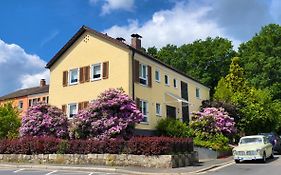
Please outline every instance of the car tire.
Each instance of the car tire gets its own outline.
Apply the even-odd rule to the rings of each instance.
[[[235,163],[240,163],[240,160],[235,160]]]
[[[264,152],[263,154],[262,163],[266,163],[266,153]]]

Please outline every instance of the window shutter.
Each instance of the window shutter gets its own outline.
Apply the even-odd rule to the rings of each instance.
[[[62,110],[65,115],[66,113],[66,105],[62,105]]]
[[[83,102],[79,102],[78,105],[78,111],[82,110],[83,108]]]
[[[79,79],[80,83],[84,83],[85,81],[85,76],[84,71],[85,73],[85,67],[82,67],[78,70],[80,71],[79,74]]]
[[[83,68],[85,69],[84,73],[84,77],[86,82],[89,82],[90,80],[90,66],[87,66]]]
[[[134,71],[133,69],[134,73],[134,82],[140,83],[139,82],[139,61],[138,60],[134,60]]]
[[[83,108],[87,108],[89,103],[90,102],[87,101],[83,102]]]
[[[103,79],[107,79],[109,76],[109,62],[107,61],[108,62],[103,62],[103,67],[102,65],[103,71]]]
[[[151,71],[152,73],[151,68],[151,66],[147,66],[148,70],[148,78],[147,76],[148,80],[148,87],[152,87],[152,78]]]
[[[63,85],[64,87],[67,86],[68,82],[68,71],[64,71],[63,74]]]
[[[137,108],[140,109],[140,100],[141,99],[137,98],[135,100]]]

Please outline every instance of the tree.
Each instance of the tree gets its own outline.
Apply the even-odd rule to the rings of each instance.
[[[156,58],[157,58],[157,53],[158,51],[156,47],[154,45],[153,47],[149,47],[147,50],[147,53],[152,56]]]
[[[236,54],[230,41],[226,39],[218,37],[213,39],[209,37],[205,40],[197,40],[190,44],[186,44],[179,47],[169,44],[161,49],[157,52],[156,57],[162,61],[183,72],[200,81],[207,86],[211,88],[211,95],[213,94],[214,88],[217,84],[221,77],[225,76],[226,74],[232,58]]]
[[[98,97],[94,102],[90,104],[88,108],[80,111],[78,113],[74,119],[70,128],[70,132],[71,138],[89,138],[106,139],[120,137],[127,139],[132,135],[132,130],[134,125],[139,122],[143,120],[143,115],[137,107],[134,101],[121,89],[109,89],[102,93]]]
[[[42,102],[40,102],[33,106],[29,107],[29,108],[26,113],[23,117],[22,120],[22,124],[20,128],[20,135],[23,136],[53,136],[59,138],[67,138],[68,136],[68,120],[66,116],[61,109],[58,108],[47,104]]]
[[[246,77],[253,86],[257,88],[270,88],[274,99],[281,99],[281,38],[281,26],[277,24],[269,24],[269,25],[262,27],[261,31],[257,34],[250,40],[240,45],[239,50],[239,54],[242,59],[241,60],[242,65],[245,69]]]
[[[20,124],[19,112],[17,108],[15,107],[13,107],[12,102],[8,102],[10,103],[5,103],[1,105],[0,106],[0,138],[13,138],[18,136]]]

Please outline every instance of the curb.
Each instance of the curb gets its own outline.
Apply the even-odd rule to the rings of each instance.
[[[39,169],[44,170],[42,169],[53,170],[67,170],[86,171],[96,171],[108,173],[121,173],[125,174],[144,175],[184,175],[199,174],[210,170],[216,168],[229,164],[233,162],[233,160],[222,163],[216,164],[215,164],[205,168],[199,170],[188,172],[172,172],[168,173],[164,172],[145,172],[130,170],[128,170],[120,168],[100,167],[85,167],[69,166],[49,165],[37,165],[29,164],[31,165],[25,164],[1,164],[0,162],[0,167],[4,167],[23,168],[30,168]]]

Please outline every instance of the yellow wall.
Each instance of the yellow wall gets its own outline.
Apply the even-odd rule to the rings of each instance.
[[[176,95],[181,97],[181,81],[188,83],[188,96],[190,104],[189,106],[190,118],[192,112],[198,110],[201,105],[202,100],[209,99],[209,89],[201,84],[194,81],[193,80],[183,76],[180,74],[159,64],[140,55],[136,53],[135,59],[139,61],[142,65],[143,64],[151,66],[152,70],[152,88],[147,87],[138,83],[135,83],[135,96],[143,100],[148,101],[148,112],[149,112],[148,116],[149,123],[142,123],[136,126],[136,128],[141,129],[150,129],[148,130],[154,129],[160,119],[166,118],[166,107],[166,102],[173,102],[167,104],[168,105],[176,107],[177,111],[177,118],[180,119],[182,118],[182,114],[181,103],[174,102],[176,100],[164,94],[168,92]],[[156,110],[155,103],[161,103],[161,109],[162,117],[155,116]],[[160,83],[156,82],[155,77],[155,70],[160,70]],[[164,76],[168,74],[170,84],[169,86],[165,85],[165,81]],[[196,88],[200,88],[200,98],[196,98]],[[173,82],[174,77],[177,79],[177,88],[174,87]]]
[[[50,89],[49,91],[50,95],[49,100],[50,104],[54,105],[60,108],[63,105],[71,103],[76,103],[86,101],[90,101],[94,99],[102,92],[107,89],[112,88],[117,88],[122,87],[126,93],[129,93],[129,51],[122,48],[118,46],[114,45],[103,39],[88,32],[86,32],[60,57],[50,69]],[[72,85],[65,87],[64,88],[62,84],[63,78],[63,71],[90,65],[103,62],[105,61],[109,61],[109,78],[96,81],[88,82],[82,84]],[[84,39],[86,36],[86,40]]]

